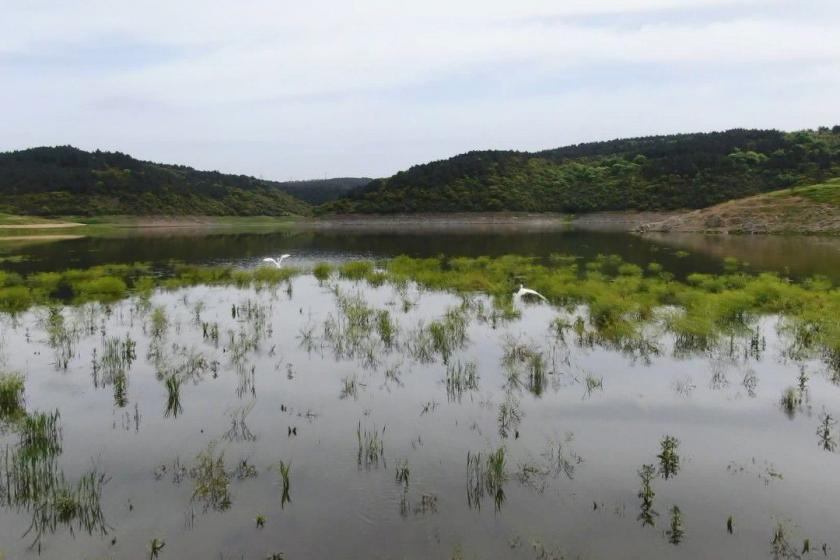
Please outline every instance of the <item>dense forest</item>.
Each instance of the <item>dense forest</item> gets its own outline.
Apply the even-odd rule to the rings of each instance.
[[[355,188],[368,184],[372,178],[359,178],[345,177],[343,178],[336,178],[281,182],[271,183],[288,193],[312,205],[317,205],[337,199]]]
[[[214,171],[199,171],[186,166],[168,165],[141,161],[119,152],[87,152],[70,146],[37,148],[0,154],[0,212],[35,215],[275,215],[307,215],[312,210],[307,203],[292,196],[275,183],[241,175],[224,174]]]
[[[317,213],[459,212],[481,211],[580,212],[629,209],[646,210],[706,207],[724,201],[792,186],[818,182],[840,175],[840,125],[832,128],[787,133],[774,130],[753,130],[737,129],[720,132],[656,136],[587,143],[533,153],[510,151],[475,151],[444,160],[412,167],[389,178],[376,180],[316,209]]]

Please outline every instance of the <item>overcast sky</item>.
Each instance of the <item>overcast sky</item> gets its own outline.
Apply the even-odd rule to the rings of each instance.
[[[140,158],[283,180],[329,176],[383,176],[415,164],[471,150],[494,148],[536,150],[585,141],[638,135],[745,127],[794,129],[840,124],[840,0],[780,0],[321,0],[135,0],[0,0],[0,150],[63,144],[127,152]]]

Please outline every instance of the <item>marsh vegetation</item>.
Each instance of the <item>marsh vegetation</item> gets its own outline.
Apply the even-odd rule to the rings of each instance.
[[[136,264],[23,275],[4,273],[0,341],[0,543],[13,557],[87,555],[104,548],[117,557],[266,557],[282,549],[287,557],[334,556],[351,546],[371,556],[397,538],[411,540],[418,556],[447,556],[458,545],[467,557],[614,557],[623,553],[654,556],[665,547],[682,557],[800,555],[837,544],[831,518],[821,513],[838,501],[833,478],[840,399],[840,292],[826,277],[797,281],[774,274],[753,274],[731,259],[721,274],[690,274],[679,280],[661,266],[638,266],[611,255],[587,260],[556,254],[550,258],[409,258],[316,265],[309,270]],[[521,282],[545,294],[550,304],[515,304],[510,296]],[[339,539],[312,539],[329,528]],[[587,525],[595,538],[574,538]]]

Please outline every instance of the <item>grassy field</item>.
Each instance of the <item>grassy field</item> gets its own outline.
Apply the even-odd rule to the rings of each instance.
[[[836,206],[840,206],[840,178],[835,178],[827,182],[803,187],[796,187],[772,194],[780,194],[788,196],[793,196],[805,198],[821,204],[828,204]]]

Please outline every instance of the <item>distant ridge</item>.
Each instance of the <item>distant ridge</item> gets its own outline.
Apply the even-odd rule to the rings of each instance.
[[[222,174],[216,171],[199,171],[189,167],[141,161],[120,152],[87,152],[71,146],[43,147],[0,153],[0,212],[43,216],[56,215],[227,215],[236,216],[269,215],[273,216],[308,215],[311,211],[309,204],[291,195],[275,183],[243,175]]]
[[[705,207],[729,200],[798,185],[817,183],[840,175],[840,126],[787,133],[775,130],[736,129],[718,132],[654,136],[587,143],[533,153],[512,151],[474,151],[443,160],[415,166],[384,179],[378,179],[316,209],[316,213],[388,213],[514,211],[523,212],[567,212],[578,213],[607,210],[664,210]]]

